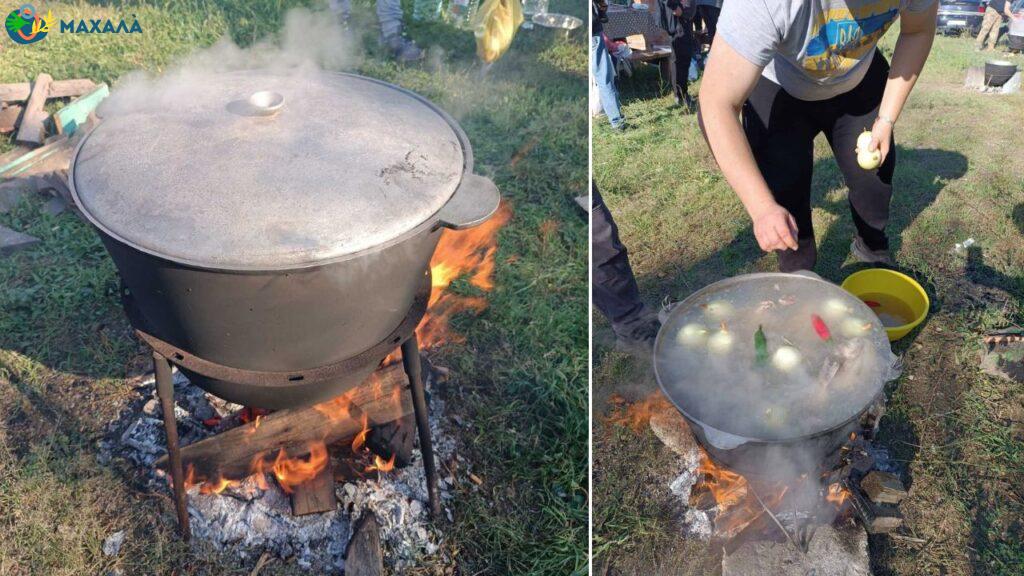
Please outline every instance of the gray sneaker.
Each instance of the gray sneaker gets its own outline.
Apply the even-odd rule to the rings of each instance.
[[[876,250],[870,249],[859,236],[855,236],[850,247],[851,253],[855,260],[862,263],[892,266],[893,262],[888,249]]]
[[[425,52],[414,41],[404,38],[400,34],[397,34],[383,38],[382,43],[391,56],[400,62],[407,63],[417,61],[424,58]]]

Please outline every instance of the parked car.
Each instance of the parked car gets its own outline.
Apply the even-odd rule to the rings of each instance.
[[[987,4],[987,0],[940,0],[937,24],[938,31],[944,34],[959,34],[965,32],[974,35],[979,33]]]

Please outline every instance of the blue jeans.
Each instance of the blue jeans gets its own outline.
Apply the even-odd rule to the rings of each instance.
[[[600,35],[593,35],[591,39],[591,67],[599,92],[601,104],[613,128],[617,128],[624,123],[616,87],[614,83],[615,73],[612,59]]]

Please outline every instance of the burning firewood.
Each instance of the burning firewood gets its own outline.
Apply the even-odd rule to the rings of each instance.
[[[346,395],[334,400],[304,408],[280,410],[243,425],[184,447],[181,452],[183,466],[193,482],[221,479],[241,479],[259,471],[269,471],[289,460],[305,457],[311,453],[311,447],[328,445],[354,437],[364,429],[363,416],[372,424],[390,422],[412,413],[411,398],[404,391],[407,380],[400,364],[393,364],[378,371],[373,377],[378,379],[379,385],[355,387]],[[155,462],[157,467],[167,470],[167,456]],[[314,469],[295,484],[310,479],[320,469]],[[321,465],[325,464],[327,457],[324,449]]]
[[[335,509],[337,505],[334,488],[334,475],[329,458],[324,468],[311,479],[296,486],[291,496],[291,502],[293,515],[299,516],[330,511]]]

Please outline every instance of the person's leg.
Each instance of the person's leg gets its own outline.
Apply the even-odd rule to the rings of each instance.
[[[986,8],[979,30],[978,34],[975,40],[975,50],[983,50],[985,39],[988,33],[991,22],[989,17],[991,8]]]
[[[614,83],[615,73],[613,64],[602,37],[594,34],[591,38],[591,70],[599,91],[601,105],[613,128],[618,128],[624,124],[624,119],[621,112],[621,108],[616,88]]]
[[[342,24],[347,25],[350,19],[351,11],[351,0],[329,0],[328,5],[331,12],[337,15]]]
[[[684,27],[671,39],[672,57],[672,87],[677,103],[688,104],[688,83],[689,73],[693,52],[693,39],[692,32],[688,27]]]
[[[976,48],[982,49],[987,41],[989,49],[994,49],[995,43],[998,33],[999,27],[1001,23],[1001,17],[997,11],[991,7],[987,7],[983,18],[982,27],[976,42]]]
[[[710,45],[714,38],[717,28],[717,23],[720,12],[720,8],[713,6],[701,6],[704,20],[706,25],[708,37],[706,42]]]
[[[381,36],[383,44],[397,60],[408,62],[421,59],[424,55],[423,51],[413,42],[402,37],[403,23],[403,15],[400,0],[376,0],[376,9],[381,30]]]
[[[642,312],[644,307],[628,257],[627,250],[620,240],[617,227],[595,184],[592,184],[592,220],[591,224],[592,240],[591,251],[593,275],[593,295],[594,305],[614,326],[628,321]]]
[[[870,130],[876,118],[888,75],[889,67],[883,56],[877,51],[865,77],[857,87],[829,102],[836,106],[833,124],[825,128],[825,133],[849,190],[848,198],[859,241],[855,239],[854,253],[861,261],[888,262],[888,241],[885,230],[888,221],[896,154],[894,138],[890,141],[890,150],[883,164],[877,170],[865,170],[858,165],[855,151],[857,137],[865,130]]]
[[[401,34],[403,25],[402,18],[403,17],[400,0],[376,0],[376,9],[379,21],[382,37],[387,38]]]
[[[776,201],[794,216],[798,227],[798,250],[777,251],[779,271],[812,270],[816,261],[816,249],[811,214],[810,198],[813,163],[813,142],[818,130],[812,116],[813,103],[801,101],[791,96],[774,83],[762,77],[754,88],[743,107],[742,118],[744,130],[756,161]]]
[[[988,50],[995,50],[998,40],[1002,25],[1002,15],[997,12],[993,9],[989,8],[993,13],[993,23],[990,29],[987,46]]]

